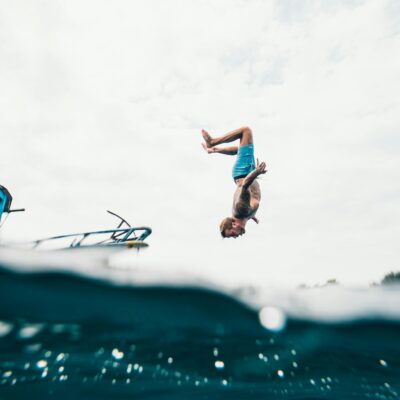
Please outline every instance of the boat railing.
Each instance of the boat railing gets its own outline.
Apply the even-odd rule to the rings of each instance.
[[[130,227],[128,228],[121,228],[105,230],[95,231],[62,235],[45,238],[30,242],[34,248],[37,248],[44,243],[57,240],[71,238],[72,242],[67,247],[74,248],[88,245],[84,241],[91,237],[102,235],[111,235],[103,240],[92,243],[91,245],[102,245],[123,243],[128,241],[141,242],[145,240],[152,232],[151,228],[147,227]]]

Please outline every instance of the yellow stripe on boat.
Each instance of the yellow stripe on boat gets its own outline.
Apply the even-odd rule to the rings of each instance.
[[[127,247],[132,248],[136,248],[147,247],[148,245],[149,244],[143,241],[131,240],[133,241],[129,241],[123,242]]]

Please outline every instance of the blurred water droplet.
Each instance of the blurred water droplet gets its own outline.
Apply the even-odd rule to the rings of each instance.
[[[24,349],[27,353],[34,353],[39,351],[42,347],[42,343],[35,343],[27,345],[26,345]]]
[[[116,348],[112,350],[112,355],[115,359],[119,360],[123,358],[124,357],[124,353],[120,351]]]
[[[2,321],[0,321],[0,337],[6,336],[6,335],[12,331],[13,327],[13,325],[9,323]]]
[[[266,357],[263,353],[259,353],[258,356],[259,359],[265,362],[268,362],[268,357]]]
[[[32,338],[38,334],[43,328],[43,325],[39,324],[31,324],[23,326],[20,330],[19,329],[18,336],[19,338],[25,340],[23,339],[28,339]]]
[[[217,360],[214,364],[217,369],[224,369],[225,366],[223,361]]]
[[[284,329],[286,325],[286,317],[284,313],[279,309],[275,307],[270,306],[266,306],[261,309],[259,313],[259,319],[262,326],[267,329],[274,332],[278,332]]]
[[[40,368],[45,368],[47,365],[47,361],[45,360],[39,360],[36,364],[37,367]]]

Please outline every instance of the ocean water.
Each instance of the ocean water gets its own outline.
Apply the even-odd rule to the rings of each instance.
[[[37,272],[30,268],[28,259],[23,269],[3,263],[0,268],[0,399],[111,399],[391,399],[400,399],[400,290],[376,288],[338,293],[336,289],[328,289],[285,292],[240,288],[229,291],[205,284],[150,281],[118,285],[109,278],[96,278],[63,271],[48,270]]]

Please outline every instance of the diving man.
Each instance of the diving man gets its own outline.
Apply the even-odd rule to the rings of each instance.
[[[254,159],[254,152],[253,137],[251,129],[247,127],[243,127],[230,132],[223,136],[213,139],[207,131],[202,130],[202,135],[204,140],[203,147],[209,154],[213,153],[217,153],[229,155],[237,155],[236,161],[233,167],[232,175],[237,187],[234,196],[232,212],[232,217],[228,217],[222,220],[220,226],[220,230],[222,237],[232,237],[236,238],[244,234],[247,222],[251,219],[258,223],[259,221],[255,216],[258,209],[261,196],[260,186],[256,180],[258,176],[267,172],[265,161],[260,163],[257,158],[257,165]],[[220,147],[215,147],[218,145],[235,141],[240,139],[240,146]]]

